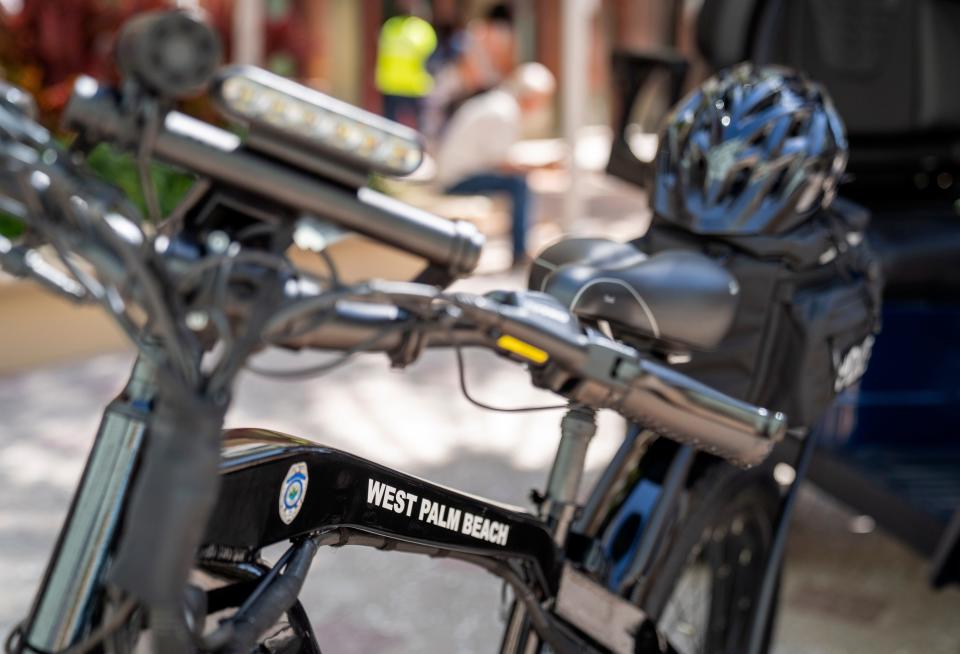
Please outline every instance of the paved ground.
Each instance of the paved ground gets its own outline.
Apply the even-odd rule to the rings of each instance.
[[[295,385],[244,377],[227,424],[234,426],[258,425],[307,436],[458,488],[521,505],[529,488],[542,485],[556,435],[556,414],[503,415],[476,410],[455,392],[455,370],[450,353],[432,353],[407,372],[389,371],[380,357],[365,357],[324,379]],[[852,516],[812,490],[804,494],[791,542],[777,649],[778,654],[824,653],[955,654],[960,651],[960,591],[936,594],[924,588],[925,564],[882,533],[854,534],[847,528]],[[0,630],[5,632],[26,610],[89,447],[101,407],[121,387],[130,355],[107,355],[72,365],[0,378],[0,484]],[[320,554],[303,596],[326,652],[495,652],[498,643],[500,588],[495,579],[459,563],[349,548]],[[504,404],[549,400],[528,386],[521,372],[479,353],[468,360],[470,383],[477,397]],[[619,419],[606,416],[590,456],[593,471],[616,447]],[[472,284],[498,286],[510,280],[488,277]],[[284,364],[287,358],[273,355],[271,364]]]

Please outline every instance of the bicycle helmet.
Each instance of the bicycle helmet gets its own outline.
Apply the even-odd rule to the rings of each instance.
[[[847,162],[847,146],[843,125],[825,89],[795,72],[781,67],[756,67],[746,63],[718,72],[680,102],[664,121],[654,167],[653,210],[660,217],[696,233],[738,235],[780,233],[797,225],[819,208],[830,205]]]

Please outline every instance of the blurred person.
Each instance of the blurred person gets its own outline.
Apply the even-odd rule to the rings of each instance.
[[[436,49],[427,61],[426,67],[429,73],[433,76],[435,81],[438,73],[442,74],[453,66],[460,58],[464,50],[465,36],[463,29],[454,23],[436,24],[438,44]]]
[[[467,76],[473,78],[473,85],[477,87],[483,86],[487,82],[497,83],[512,72],[516,64],[516,39],[514,17],[511,5],[507,3],[498,3],[488,9],[481,21],[472,21],[467,32],[468,40],[465,50],[464,68]]]
[[[437,34],[430,23],[412,12],[408,12],[388,19],[382,26],[379,38],[375,74],[376,87],[384,97],[384,114],[388,119],[407,123],[419,128],[423,101],[433,88],[433,79],[426,66],[427,61],[437,46]]]
[[[423,130],[428,139],[436,139],[443,130],[448,120],[465,101],[494,87],[506,78],[515,66],[516,49],[513,13],[510,4],[498,3],[489,8],[482,17],[471,21],[465,30],[451,33],[443,54],[446,60],[435,62],[434,87],[426,102]]]
[[[502,84],[466,101],[451,118],[436,149],[437,180],[447,193],[465,195],[507,194],[511,201],[511,232],[513,267],[522,265],[527,261],[526,238],[531,212],[531,198],[525,170],[508,164],[509,149],[520,140],[524,115],[538,111],[549,103],[555,91],[556,82],[551,72],[540,63],[521,64]]]

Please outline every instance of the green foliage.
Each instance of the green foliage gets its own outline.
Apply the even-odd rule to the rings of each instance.
[[[147,210],[134,158],[130,155],[116,150],[104,144],[96,147],[88,158],[87,163],[90,169],[106,181],[120,188],[140,211],[142,215],[147,216]],[[193,184],[194,180],[191,176],[165,165],[155,163],[151,165],[151,176],[157,190],[162,215],[167,215],[174,209]],[[22,234],[25,226],[16,218],[0,211],[0,236],[12,239]]]
[[[3,212],[0,212],[0,236],[12,239],[22,234],[24,229],[24,225],[19,220],[12,216]]]
[[[87,161],[88,166],[103,179],[120,188],[145,216],[147,210],[134,157],[126,153],[120,152],[105,144],[101,144],[92,151]],[[193,183],[193,177],[163,164],[151,163],[150,174],[158,194],[162,214],[166,215],[174,209],[187,192]]]

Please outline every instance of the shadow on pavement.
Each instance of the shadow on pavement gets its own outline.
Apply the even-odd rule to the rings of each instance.
[[[435,351],[406,371],[389,371],[383,357],[364,356],[323,379],[302,383],[280,383],[247,375],[242,378],[226,425],[266,427],[300,435],[466,491],[525,507],[530,488],[542,487],[557,438],[558,411],[506,415],[481,411],[460,397],[452,353]],[[901,654],[956,654],[960,649],[960,593],[955,589],[935,593],[927,588],[925,563],[883,533],[855,534],[849,529],[853,515],[813,489],[803,492],[788,552],[777,654]],[[86,457],[102,408],[122,386],[133,357],[128,354],[104,356],[71,365],[0,378],[0,562],[0,631],[6,633],[26,612]],[[459,562],[357,548],[321,551],[302,595],[324,652],[495,652],[500,642],[501,587],[496,578]],[[471,393],[487,402],[508,406],[557,403],[554,397],[531,388],[525,373],[488,355],[470,352],[466,360]],[[616,416],[604,415],[587,465],[593,475],[616,447],[623,426]],[[309,365],[315,357],[270,353],[260,362],[265,366]]]

